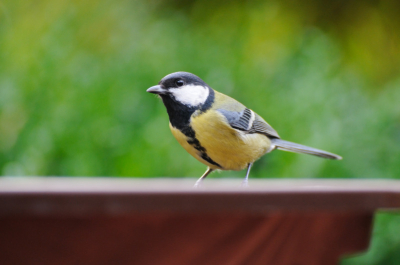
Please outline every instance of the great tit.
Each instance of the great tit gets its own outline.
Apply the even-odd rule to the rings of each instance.
[[[170,121],[169,125],[173,135],[186,151],[209,168],[205,172],[194,185],[198,187],[208,175],[215,170],[241,170],[247,168],[247,172],[242,184],[247,185],[250,171],[252,164],[263,155],[276,149],[293,152],[309,154],[325,158],[338,160],[343,158],[335,154],[280,139],[278,133],[261,117],[236,100],[213,89],[197,76],[187,72],[175,72],[166,76],[155,86],[150,87],[147,92],[159,95],[165,105]]]

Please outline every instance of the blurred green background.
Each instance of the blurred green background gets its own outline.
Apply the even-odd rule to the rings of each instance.
[[[39,175],[44,176],[72,176],[199,177],[207,168],[186,153],[169,132],[167,114],[161,100],[145,91],[167,74],[177,71],[189,71],[199,76],[212,87],[237,99],[265,118],[284,139],[327,150],[344,156],[344,161],[331,161],[308,156],[276,151],[256,162],[250,178],[400,178],[400,1],[328,1],[316,0],[236,1],[194,1],[172,0],[163,1],[59,0],[26,1],[7,0],[0,3],[0,175],[13,176]],[[383,213],[377,215],[371,251],[366,255],[347,260],[345,264],[400,264],[400,215]],[[243,177],[245,172],[222,172],[211,177]]]

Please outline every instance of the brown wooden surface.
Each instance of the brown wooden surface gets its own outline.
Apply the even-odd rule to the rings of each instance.
[[[371,219],[371,214],[334,213],[314,213],[298,214],[274,213],[272,214],[200,214],[145,214],[136,216],[52,217],[37,217],[27,216],[0,218],[0,258],[1,264],[28,264],[32,265],[55,264],[61,265],[80,264],[94,264],[98,265],[115,264],[233,264],[315,265],[320,264],[326,265],[336,264],[341,255],[365,250],[368,244]]]
[[[369,241],[373,212],[379,208],[400,208],[400,186],[398,181],[297,180],[276,180],[250,181],[251,187],[247,189],[240,188],[240,181],[210,180],[201,190],[192,189],[193,180],[168,179],[144,180],[116,179],[12,179],[2,178],[0,182],[0,264],[199,264],[253,264],[298,265],[336,264],[341,256],[366,250]]]
[[[141,212],[181,212],[186,213],[221,212],[249,212],[288,211],[339,211],[372,212],[379,208],[400,208],[400,181],[392,180],[331,180],[325,179],[303,180],[260,180],[252,179],[248,188],[241,188],[241,180],[207,179],[201,189],[193,189],[194,179],[151,179],[83,178],[0,178],[0,215],[13,213],[54,214],[125,214]]]

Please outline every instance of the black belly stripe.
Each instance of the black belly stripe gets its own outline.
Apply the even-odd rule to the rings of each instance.
[[[210,163],[211,164],[212,164],[222,169],[222,168],[219,164],[214,161],[205,153],[201,153],[201,158]]]
[[[222,166],[217,163],[209,157],[207,153],[205,148],[203,147],[195,136],[195,133],[191,126],[187,126],[186,128],[182,130],[182,134],[183,133],[188,137],[187,142],[200,152],[200,157],[204,160],[211,164],[216,166],[222,169]]]

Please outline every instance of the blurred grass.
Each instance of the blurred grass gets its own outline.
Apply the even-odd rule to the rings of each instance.
[[[206,167],[184,152],[169,131],[167,114],[160,100],[144,91],[167,74],[176,71],[189,71],[198,75],[214,88],[239,100],[262,116],[286,139],[337,153],[344,157],[344,161],[329,161],[309,156],[274,151],[255,164],[251,177],[299,178],[304,177],[351,178],[400,178],[400,172],[400,48],[400,4],[395,1],[319,1],[315,0],[249,1],[112,1],[108,0],[88,1],[45,0],[32,2],[7,0],[0,2],[0,169],[2,175],[129,176],[152,177],[160,176],[199,177]],[[390,256],[400,264],[400,258],[383,247],[387,241],[377,239],[381,256],[347,264],[385,264]],[[396,233],[400,233],[398,217],[388,216],[378,220],[378,224],[388,219]],[[243,177],[244,172],[222,172],[212,177]],[[400,239],[390,233],[392,250],[400,247]]]
[[[373,265],[377,264],[392,265],[398,265],[400,260],[400,253],[399,249],[400,235],[399,231],[400,217],[400,212],[382,212],[377,213],[375,217],[371,244],[368,253],[344,259],[341,263],[341,265]]]

